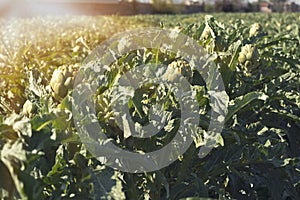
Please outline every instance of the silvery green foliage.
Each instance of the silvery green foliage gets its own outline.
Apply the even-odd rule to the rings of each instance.
[[[236,20],[237,14],[215,14],[222,23],[210,16],[205,19],[203,15],[187,16],[139,16],[128,18],[116,17],[92,18],[64,18],[64,20],[30,19],[22,21],[22,26],[17,25],[15,20],[6,32],[12,33],[13,27],[30,27],[24,32],[24,39],[19,40],[12,34],[1,35],[0,66],[5,66],[5,73],[1,67],[0,112],[0,198],[24,199],[207,199],[299,199],[300,193],[299,176],[299,131],[300,127],[299,60],[299,15],[293,14],[260,16],[239,13],[238,17],[245,20]],[[204,154],[209,153],[203,158],[199,158],[199,152],[212,134],[208,132],[212,113],[218,117],[227,98],[222,92],[212,92],[207,89],[214,86],[213,81],[204,81],[200,73],[191,70],[194,66],[189,66],[175,54],[167,51],[168,45],[158,48],[135,50],[115,59],[112,65],[99,68],[97,64],[91,64],[94,68],[93,72],[86,70],[83,75],[95,78],[92,74],[104,69],[105,73],[101,76],[96,77],[97,91],[92,99],[96,115],[87,115],[83,122],[99,122],[105,129],[107,138],[120,148],[142,153],[163,147],[172,139],[179,126],[180,106],[171,88],[161,84],[150,84],[138,89],[128,104],[130,117],[139,124],[148,124],[150,115],[154,119],[161,107],[157,105],[157,110],[152,110],[150,105],[155,106],[158,100],[163,100],[166,124],[161,132],[149,140],[124,137],[123,132],[112,119],[114,110],[110,96],[115,82],[122,75],[138,65],[147,63],[165,65],[165,79],[176,80],[180,72],[190,82],[199,106],[199,128],[193,138],[194,142],[187,151],[168,167],[152,172],[135,174],[122,172],[110,169],[101,164],[82,143],[74,125],[72,107],[73,100],[71,93],[59,102],[53,100],[47,88],[47,80],[51,80],[52,71],[59,66],[82,61],[92,43],[111,36],[116,30],[127,29],[137,23],[156,25],[160,20],[165,21],[164,27],[177,26],[169,38],[177,38],[180,32],[196,40],[211,56],[221,74],[226,92],[229,96],[228,113],[225,118],[225,126],[221,134],[216,134],[217,144],[213,149],[202,149]],[[242,49],[246,45],[255,46],[259,54],[247,66],[238,59]],[[19,113],[27,99],[36,106],[35,112],[15,114],[6,114],[13,111]],[[133,43],[127,36],[122,43],[114,43],[121,53]],[[5,49],[9,38],[21,49]],[[77,24],[81,20],[82,26],[65,28],[63,24],[68,21],[72,24]],[[38,68],[41,73],[37,76],[33,72],[26,74],[33,68]],[[213,80],[216,74],[212,71],[207,70],[207,76]],[[29,45],[28,41],[34,36],[37,45]],[[224,101],[210,101],[210,97],[217,99],[224,96]],[[259,29],[251,25],[258,21],[262,24]],[[107,34],[103,38],[99,29],[105,30]],[[123,27],[117,28],[116,24],[127,24]],[[90,89],[87,84],[82,84],[83,88]],[[177,47],[183,46],[186,41],[182,41]],[[213,113],[211,107],[219,108]],[[33,26],[41,21],[40,27]],[[216,117],[216,123],[223,118]],[[133,126],[139,131],[141,126]],[[100,87],[100,83],[108,83]],[[86,93],[82,92],[82,100]],[[2,28],[4,21],[0,21]]]
[[[206,156],[220,141],[222,129],[227,111],[228,98],[224,88],[222,78],[213,61],[216,57],[207,54],[197,41],[178,32],[155,28],[150,28],[130,31],[115,36],[96,48],[88,58],[79,72],[77,84],[73,92],[74,103],[73,108],[75,118],[75,125],[80,135],[90,152],[113,168],[127,172],[138,173],[158,170],[169,165],[185,152],[192,143],[192,137],[198,135],[199,107],[191,82],[194,73],[199,73],[204,79],[211,103],[211,122],[208,128],[208,135],[204,135],[205,142],[203,143],[205,150],[198,154],[202,157]],[[138,150],[143,153],[130,152],[118,147],[106,136],[107,129],[97,122],[97,114],[93,103],[98,89],[109,92],[110,97],[106,97],[110,103],[113,113],[109,119],[102,122],[114,124],[122,132],[119,140],[155,138],[156,134],[165,131],[164,126],[171,115],[179,122],[175,135],[171,141],[160,149],[149,152]],[[169,111],[165,101],[155,94],[160,89],[159,85],[165,85],[168,93],[167,102],[172,99],[171,106],[179,107],[176,112]],[[135,112],[147,122],[143,124],[133,119]],[[148,88],[149,90],[154,89],[152,97],[144,99],[148,94],[142,91]],[[177,66],[174,59],[182,59],[189,64],[184,65],[179,60]],[[143,62],[145,56],[151,57]],[[164,59],[169,65],[163,64]],[[129,110],[133,110],[132,115]]]

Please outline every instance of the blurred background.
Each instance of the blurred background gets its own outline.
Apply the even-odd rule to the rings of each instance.
[[[202,12],[265,12],[269,13],[274,12],[300,12],[300,0],[271,0],[267,1],[259,0],[0,0],[0,16],[8,18],[15,17],[29,17],[41,15],[125,15],[148,14],[186,14]]]

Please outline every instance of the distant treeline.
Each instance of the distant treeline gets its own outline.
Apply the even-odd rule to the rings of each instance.
[[[218,1],[214,4],[204,3],[199,3],[191,5],[177,4],[169,4],[165,3],[157,4],[153,4],[143,3],[135,1],[129,2],[125,1],[121,1],[118,3],[105,4],[93,3],[86,4],[84,3],[73,3],[71,6],[75,7],[78,12],[85,12],[89,14],[95,15],[99,14],[108,15],[114,14],[123,15],[148,14],[188,14],[202,12],[266,12],[265,10],[267,7],[267,12],[295,12],[300,11],[300,8],[298,4],[288,2],[269,3],[261,3],[257,2],[251,3],[250,2],[242,3],[242,1]]]
[[[69,3],[45,1],[37,4],[23,1],[15,5],[9,4],[0,6],[0,16],[8,16],[11,12],[17,17],[29,17],[39,15],[49,15],[53,14],[58,15],[72,14],[79,15],[125,15],[148,14],[186,14],[204,12],[285,12],[283,11],[292,12],[300,11],[299,5],[292,3],[277,4],[267,3],[233,3],[229,1],[218,1],[214,4],[210,4],[200,3],[192,5],[176,4],[166,4],[168,3],[154,4],[142,3],[135,1],[131,2],[123,1],[116,3],[87,3],[75,2]]]

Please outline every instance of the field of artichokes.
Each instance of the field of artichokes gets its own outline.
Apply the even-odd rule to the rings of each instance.
[[[124,199],[300,199],[300,14],[216,14],[212,16],[196,15],[174,15],[119,17],[49,17],[25,19],[0,20],[0,199]],[[95,47],[114,34],[132,29],[153,26],[165,29],[175,29],[197,41],[213,59],[222,77],[226,92],[229,97],[228,109],[223,130],[218,136],[214,149],[205,158],[199,158],[198,153],[208,129],[211,107],[206,86],[197,72],[190,70],[189,65],[172,54],[155,49],[146,49],[133,51],[122,56],[114,63],[111,71],[106,74],[108,82],[113,84],[122,72],[116,65],[124,69],[147,63],[169,65],[178,68],[183,75],[188,78],[195,91],[200,110],[199,131],[189,149],[172,164],[157,171],[133,174],[115,170],[104,165],[90,153],[81,141],[73,121],[72,102],[73,83],[82,63]],[[95,108],[98,120],[105,130],[105,134],[121,148],[139,152],[146,152],[168,143],[178,128],[180,116],[180,107],[175,97],[163,88],[158,89],[152,85],[139,88],[128,105],[132,118],[140,124],[147,123],[147,112],[158,96],[165,99],[164,108],[173,113],[164,132],[150,139],[127,138],[111,119],[112,114],[111,103],[107,93],[111,85],[99,86],[95,98]]]

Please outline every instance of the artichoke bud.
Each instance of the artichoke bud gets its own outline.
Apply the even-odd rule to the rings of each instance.
[[[26,101],[23,106],[22,113],[30,117],[33,115],[36,109],[35,103],[34,105],[30,100],[26,100]]]
[[[52,77],[50,81],[50,85],[53,92],[52,95],[56,100],[59,100],[63,98],[67,95],[68,91],[68,90],[72,89],[72,88],[74,81],[74,77],[76,74],[74,68],[73,70],[73,66],[67,66],[63,65],[54,71]]]
[[[256,23],[252,24],[252,25],[249,32],[250,37],[256,36],[261,29],[261,25],[259,23]]]
[[[174,81],[175,77],[184,76],[189,79],[190,78],[192,77],[192,70],[188,62],[184,60],[176,60],[178,61],[173,61],[173,62],[169,64],[165,74],[164,73],[164,78]]]
[[[246,44],[246,45],[242,47],[241,52],[239,54],[238,61],[243,64],[247,61],[251,61],[255,62],[258,58],[259,55],[257,50],[254,46],[250,44]]]

